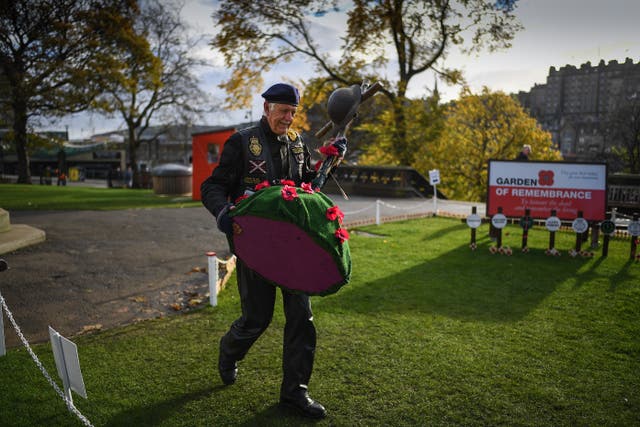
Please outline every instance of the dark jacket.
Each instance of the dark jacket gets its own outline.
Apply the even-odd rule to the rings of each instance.
[[[298,186],[303,182],[309,182],[315,177],[315,173],[310,166],[310,153],[308,148],[295,132],[290,132],[286,135],[279,137],[272,132],[264,116],[257,126],[245,129],[235,133],[226,141],[221,155],[219,165],[213,170],[212,175],[201,184],[202,203],[216,217],[225,208],[248,190],[254,190],[255,185],[265,180],[276,181],[283,179],[293,180]]]

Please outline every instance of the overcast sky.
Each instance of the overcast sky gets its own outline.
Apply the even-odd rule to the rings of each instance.
[[[568,64],[579,66],[588,61],[595,66],[602,59],[624,61],[628,56],[636,63],[640,61],[640,33],[637,20],[640,15],[640,0],[519,0],[516,14],[525,28],[516,36],[511,49],[490,54],[485,52],[475,58],[453,52],[448,58],[447,65],[462,68],[472,89],[476,92],[484,86],[509,93],[522,90],[527,91],[535,84],[545,83],[550,66],[558,68]],[[229,74],[218,57],[206,43],[214,36],[215,28],[211,16],[217,4],[217,0],[186,0],[183,16],[189,23],[194,33],[205,36],[205,41],[195,54],[206,59],[211,66],[198,72],[204,89],[212,98],[223,96],[215,86]],[[50,130],[64,130],[68,124],[70,139],[82,139],[94,134],[123,128],[120,120],[109,120],[97,115],[90,116],[85,114],[67,118],[59,122]],[[329,46],[337,46],[337,33],[334,28],[344,28],[345,15],[333,13],[313,22],[313,28],[323,35],[320,39]],[[296,63],[274,68],[265,78],[266,86],[285,77],[290,78],[293,70],[296,76],[305,68],[305,64]],[[248,111],[221,113],[208,116],[202,124],[213,125],[231,125],[243,120]],[[425,94],[425,88],[433,88],[433,74],[426,73],[413,81],[409,89],[409,95],[418,97]],[[457,98],[460,88],[439,84],[439,89],[445,100]],[[257,94],[252,112],[253,120],[261,115],[261,100]],[[336,34],[335,42],[326,34]]]

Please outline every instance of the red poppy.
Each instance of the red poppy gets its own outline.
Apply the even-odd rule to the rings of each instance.
[[[284,185],[281,191],[282,196],[286,201],[290,201],[296,198],[298,198],[298,194],[297,193],[296,188],[288,185]]]
[[[318,160],[320,161],[317,161],[314,167],[314,170],[317,171],[319,170],[322,164],[322,160]]]
[[[302,183],[301,186],[302,190],[306,192],[307,193],[313,194],[314,193],[314,189],[312,187],[310,183]]]
[[[244,194],[240,196],[235,200],[235,204],[237,204],[241,201],[249,197],[249,196],[250,195]]]
[[[282,179],[280,182],[282,185],[295,187],[295,182],[291,180]]]
[[[264,188],[270,187],[269,181],[265,180],[255,186],[255,190],[257,191]]]
[[[341,224],[344,217],[344,213],[340,210],[338,206],[333,206],[329,208],[328,208],[326,212],[326,217],[331,221],[338,219]]]
[[[347,230],[342,228],[338,228],[334,234],[340,241],[340,243],[344,243],[345,241],[349,239],[349,234]]]
[[[339,156],[339,152],[338,148],[333,145],[326,145],[328,146],[323,146],[319,148],[320,153],[321,153],[327,156]]]

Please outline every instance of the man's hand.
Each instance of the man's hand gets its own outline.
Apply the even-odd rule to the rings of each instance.
[[[229,216],[229,212],[235,208],[235,206],[231,204],[226,205],[220,212],[216,218],[217,225],[218,229],[224,233],[228,236],[232,236],[233,232],[233,223],[234,223],[233,219]]]
[[[334,165],[334,166],[340,163],[344,157],[346,153],[347,149],[347,138],[343,136],[338,138],[334,137],[326,141],[320,149],[320,152],[328,157],[335,156],[337,160]]]
[[[338,150],[340,159],[343,159],[347,151],[347,141],[346,137],[341,137],[334,140],[332,144]]]

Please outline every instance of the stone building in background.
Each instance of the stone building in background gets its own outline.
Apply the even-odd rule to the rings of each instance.
[[[565,160],[572,161],[610,161],[610,167],[617,170],[620,166],[612,156],[612,147],[620,144],[612,135],[610,129],[611,117],[624,106],[640,98],[640,62],[634,64],[632,59],[627,58],[624,63],[618,63],[615,59],[606,63],[602,59],[597,66],[593,66],[588,62],[578,67],[567,65],[558,69],[550,67],[546,84],[537,84],[528,92],[520,92],[516,95],[520,103],[541,124],[542,128],[550,132],[553,140],[561,151]]]

